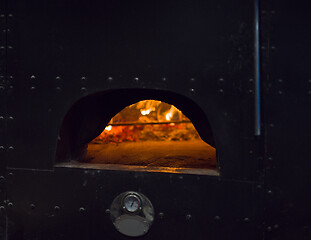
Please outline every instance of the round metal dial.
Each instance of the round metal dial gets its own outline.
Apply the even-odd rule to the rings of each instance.
[[[123,201],[124,207],[125,210],[131,213],[135,213],[135,212],[139,211],[139,210],[141,206],[141,202],[140,197],[134,194],[128,194],[130,195],[125,196]]]

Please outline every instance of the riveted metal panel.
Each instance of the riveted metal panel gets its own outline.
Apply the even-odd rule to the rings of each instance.
[[[307,30],[311,24],[311,20],[306,3],[294,4],[275,1],[265,1],[262,18],[265,22],[264,40],[262,44],[262,54],[266,59],[264,67],[263,79],[264,83],[264,108],[266,140],[265,144],[267,169],[266,174],[266,199],[267,239],[309,239],[311,235],[311,209],[310,205],[311,195],[309,190],[311,182],[310,145],[311,130],[310,126],[311,116],[311,76],[310,65],[311,59],[310,34]]]
[[[7,204],[6,199],[6,180],[5,176],[6,166],[6,152],[7,148],[6,127],[8,116],[7,117],[6,100],[7,83],[6,72],[6,61],[5,61],[7,53],[7,35],[8,33],[7,20],[6,1],[1,0],[0,3],[0,239],[6,239],[6,226],[7,222],[6,211]]]
[[[13,90],[9,97],[9,111],[12,116],[16,116],[11,131],[11,139],[14,149],[10,154],[9,166],[19,168],[31,168],[52,169],[55,155],[58,132],[64,116],[72,104],[85,95],[110,89],[131,88],[168,90],[185,96],[195,101],[202,109],[210,121],[215,137],[223,175],[243,179],[258,179],[258,159],[251,154],[257,151],[254,135],[254,113],[253,108],[254,88],[254,4],[250,1],[241,1],[238,8],[232,11],[236,4],[225,1],[154,1],[146,3],[142,1],[96,1],[91,4],[84,1],[68,1],[22,1],[10,2],[9,8],[15,12],[12,19],[14,30],[12,41],[14,60],[10,69],[14,73]],[[19,133],[20,138],[14,138]]]
[[[157,239],[161,238],[178,239],[232,239],[232,237],[242,239],[261,239],[261,207],[257,204],[261,202],[259,198],[263,189],[258,183],[226,180],[217,177],[173,174],[166,174],[88,169],[72,169],[60,168],[53,172],[28,170],[14,170],[8,184],[12,187],[9,198],[14,204],[9,210],[8,214],[11,221],[10,239],[100,239],[104,238],[115,239],[129,239],[118,232],[114,227],[111,221],[109,211],[110,205],[115,197],[120,193],[128,190],[140,192],[148,196],[154,207],[156,216],[153,225],[143,239]]]
[[[7,59],[8,69],[7,115],[12,117],[6,128],[8,145],[7,159],[10,172],[5,176],[8,180],[8,239],[97,239],[101,238],[116,239],[126,239],[113,228],[106,211],[114,197],[125,191],[140,191],[152,200],[157,216],[152,227],[144,239],[168,238],[173,239],[262,239],[263,213],[262,159],[259,139],[254,134],[254,2],[245,0],[231,2],[223,0],[199,1],[177,0],[161,1],[82,1],[62,0],[51,1],[9,1],[8,10],[11,14],[8,23],[12,29],[9,39],[11,48]],[[112,89],[157,89],[172,92],[188,98],[197,104],[208,118],[212,127],[219,157],[220,176],[212,176],[100,170],[88,169],[53,168],[59,131],[64,117],[72,105],[85,96]]]

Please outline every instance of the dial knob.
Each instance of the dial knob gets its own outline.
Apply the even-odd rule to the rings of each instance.
[[[123,208],[130,213],[134,213],[138,212],[141,208],[141,201],[140,197],[132,193],[125,196],[123,202],[124,207]]]

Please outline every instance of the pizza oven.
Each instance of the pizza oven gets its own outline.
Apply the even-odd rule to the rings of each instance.
[[[121,90],[114,90],[92,94],[85,97],[76,102],[69,110],[64,120],[59,133],[56,161],[56,166],[112,169],[117,170],[161,172],[179,173],[183,172],[193,174],[218,174],[216,155],[216,147],[211,128],[207,117],[197,104],[188,98],[179,94],[167,91],[155,90],[126,89]]]

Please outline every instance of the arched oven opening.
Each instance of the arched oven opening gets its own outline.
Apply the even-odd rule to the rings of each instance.
[[[124,89],[120,90],[111,90],[90,95],[79,100],[72,106],[66,115],[60,130],[56,156],[56,166],[117,169],[122,170],[168,172],[181,172],[205,174],[217,174],[216,148],[210,124],[202,109],[192,100],[184,96],[169,91],[140,89]]]

